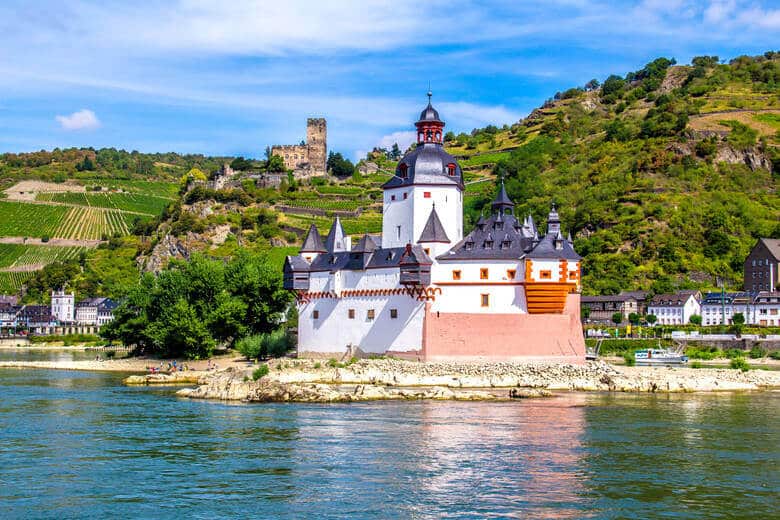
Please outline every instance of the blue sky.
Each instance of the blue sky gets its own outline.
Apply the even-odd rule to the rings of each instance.
[[[475,127],[515,122],[555,92],[615,73],[624,74],[659,56],[673,57],[683,64],[695,55],[712,54],[725,58],[780,49],[780,8],[776,2],[762,0],[662,1],[549,0],[542,2],[512,1],[307,1],[181,0],[177,2],[147,1],[4,1],[0,6],[0,152],[86,146],[262,157],[266,145],[296,143],[305,136],[305,117],[324,116],[329,122],[329,147],[353,158],[374,146],[410,142],[412,123],[424,105],[429,81],[448,130],[468,131]]]

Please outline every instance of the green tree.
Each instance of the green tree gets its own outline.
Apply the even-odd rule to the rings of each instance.
[[[347,177],[353,175],[356,170],[354,164],[350,161],[342,156],[341,153],[335,152],[329,152],[327,163],[327,168],[330,173],[338,177]]]
[[[692,324],[697,325],[701,325],[702,323],[702,319],[701,315],[700,315],[695,314],[690,316],[689,321]]]
[[[267,172],[275,172],[277,173],[287,171],[282,157],[275,154],[270,156],[267,162]]]
[[[652,314],[649,314],[645,316],[645,318],[646,322],[652,326],[653,325],[657,322],[657,318],[656,316]]]
[[[239,156],[233,160],[230,164],[230,168],[237,171],[243,171],[250,170],[252,166],[251,162],[243,157]]]
[[[623,320],[623,314],[619,312],[615,312],[617,313],[613,313],[611,318],[613,323],[617,325],[619,325]]]
[[[633,312],[629,314],[628,318],[629,322],[633,325],[639,325],[640,321],[640,317],[639,314]]]

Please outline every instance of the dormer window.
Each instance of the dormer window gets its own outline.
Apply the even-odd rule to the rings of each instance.
[[[503,250],[509,249],[511,245],[511,241],[505,240],[501,242],[501,249],[505,249]]]
[[[503,229],[504,222],[495,222],[494,225],[494,229],[500,230]]]
[[[473,249],[474,243],[475,242],[469,241],[465,243],[465,249],[469,251]]]
[[[455,176],[456,168],[455,164],[453,163],[449,163],[447,166],[447,172],[449,176]]]
[[[492,249],[493,245],[493,241],[491,240],[485,240],[484,244],[484,248],[487,249]]]
[[[399,174],[401,178],[407,178],[408,174],[408,165],[404,163],[399,164]]]

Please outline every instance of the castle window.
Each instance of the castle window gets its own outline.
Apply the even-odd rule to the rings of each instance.
[[[367,312],[367,320],[372,321],[370,320],[374,320],[375,316],[375,310],[373,309],[368,309]]]
[[[489,294],[481,294],[481,307],[489,307]]]
[[[424,248],[424,253],[425,251],[426,255],[429,255],[430,257],[430,248]]]
[[[569,274],[569,279],[572,280],[576,280],[577,278],[577,271],[570,271]]]
[[[489,272],[488,268],[480,268],[480,279],[484,280],[488,279],[489,273]]]
[[[405,192],[403,195],[403,199],[406,200],[408,197],[408,193]]]
[[[395,201],[396,200],[396,196],[395,195],[391,195],[391,201]]]
[[[542,270],[544,271],[540,271],[540,279],[551,279],[551,271],[549,270]]]
[[[450,176],[454,176],[456,171],[456,168],[454,163],[449,163],[447,166],[448,175]]]
[[[398,310],[396,309],[390,309],[390,318],[393,319],[397,319],[398,315]]]
[[[403,163],[402,162],[399,166],[399,171],[400,177],[405,178],[407,177],[408,169],[408,168],[407,164]]]
[[[397,239],[400,240],[401,236],[401,226],[399,225],[400,226],[396,226],[397,230]]]
[[[510,279],[510,280],[515,278],[516,274],[516,270],[512,269],[508,269],[510,270],[507,270],[507,278]]]
[[[452,273],[452,279],[458,281],[456,280],[461,280],[461,270],[453,270]]]
[[[317,310],[313,310],[312,314],[312,318],[315,320],[317,320],[319,317],[319,311]]]
[[[348,309],[348,319],[355,319],[355,309]]]
[[[431,198],[431,192],[424,192],[423,196],[425,197],[423,198]]]

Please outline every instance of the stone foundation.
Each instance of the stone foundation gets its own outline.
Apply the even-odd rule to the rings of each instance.
[[[497,361],[572,363],[579,364],[585,363],[585,346],[579,314],[579,294],[568,294],[563,314],[495,314],[433,313],[426,311],[423,333],[423,348],[421,354],[423,361],[472,361],[476,362]]]

